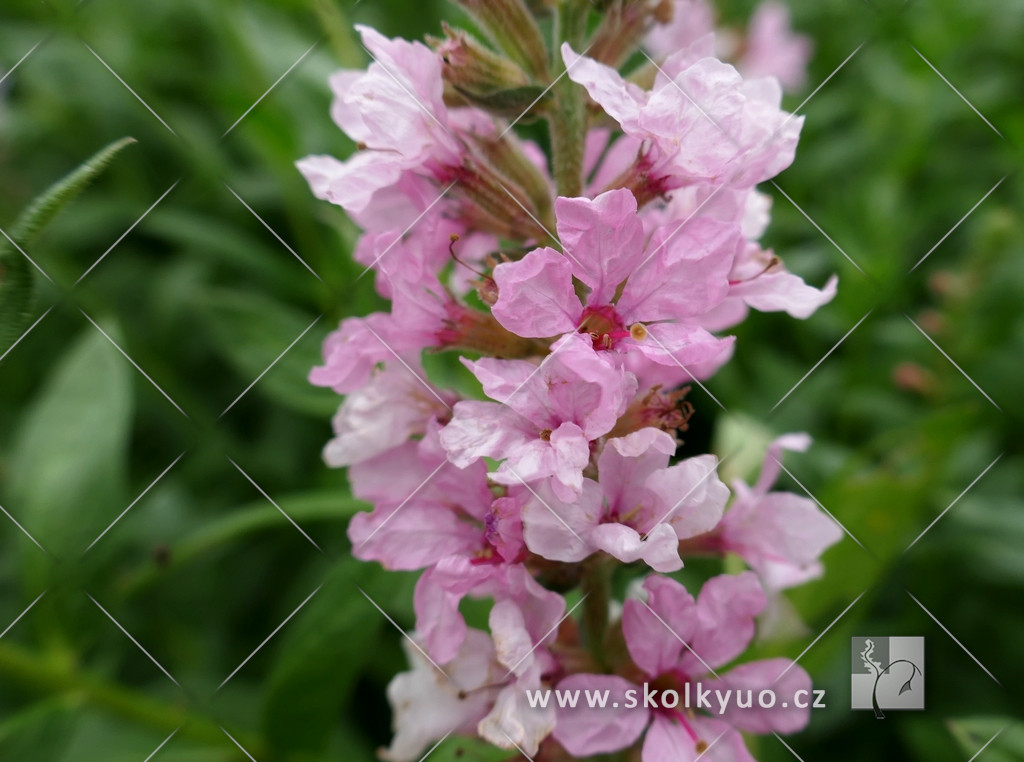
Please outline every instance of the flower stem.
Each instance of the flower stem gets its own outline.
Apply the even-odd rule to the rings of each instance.
[[[608,557],[598,557],[584,572],[581,584],[582,593],[586,596],[583,601],[582,626],[584,641],[595,661],[603,669],[607,667],[607,660],[605,650],[605,639],[607,635],[613,566]]]
[[[553,169],[558,196],[578,197],[582,191],[583,158],[586,128],[585,98],[583,89],[571,80],[567,75],[563,75],[554,87],[554,102],[549,118],[553,159]],[[555,59],[561,58],[560,45],[563,40],[579,50],[585,37],[587,13],[587,5],[576,0],[564,0],[558,10]]]
[[[230,740],[213,721],[189,711],[183,701],[179,704],[158,700],[121,685],[110,682],[95,674],[78,669],[73,663],[44,658],[19,646],[5,642],[0,644],[0,673],[34,690],[49,693],[71,693],[82,697],[91,704],[166,735],[180,727],[180,736],[217,747],[234,748]],[[240,742],[257,755],[261,754],[260,742],[244,734],[234,733]]]

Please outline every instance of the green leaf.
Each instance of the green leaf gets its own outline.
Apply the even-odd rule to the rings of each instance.
[[[982,756],[986,762],[1024,762],[1024,726],[1006,717],[973,717],[951,720],[947,723],[951,733],[967,755],[976,755],[982,747],[990,741]]]
[[[339,723],[343,705],[361,671],[369,661],[381,629],[387,622],[360,593],[357,585],[362,586],[377,573],[373,566],[348,558],[334,569],[316,595],[289,626],[278,648],[277,660],[269,678],[263,713],[263,725],[269,744],[280,752],[319,752],[325,748],[331,734]]]
[[[47,224],[105,169],[119,152],[128,145],[135,142],[134,138],[124,138],[107,146],[36,198],[20,215],[10,233],[14,243],[22,247],[34,240]],[[28,323],[33,297],[34,274],[29,260],[4,236],[0,241],[0,350],[4,350],[17,340]]]
[[[0,725],[0,760],[31,760],[35,762],[56,762],[60,760],[70,740],[76,721],[76,713],[66,700],[60,699],[39,703],[4,720]]]
[[[321,362],[319,341],[308,335],[288,349],[310,325],[313,318],[279,302],[256,295],[211,289],[201,300],[201,307],[211,316],[208,321],[217,343],[228,362],[236,368],[246,384],[260,377],[273,362],[275,366],[255,385],[254,390],[297,411],[321,417],[330,416],[339,404],[338,396],[329,390],[312,386],[307,379],[310,369]]]
[[[132,409],[131,368],[100,332],[89,326],[57,365],[26,415],[12,448],[10,493],[11,504],[29,533],[59,559],[71,554],[77,556],[127,505],[124,498],[126,459]],[[112,325],[104,329],[116,339],[118,333]],[[40,556],[33,548],[32,559]]]
[[[84,163],[49,188],[32,202],[20,216],[12,231],[12,237],[19,243],[27,243],[36,237],[53,219],[66,206],[99,175],[106,169],[119,152],[129,145],[137,142],[134,138],[126,137],[112,143],[95,154]]]

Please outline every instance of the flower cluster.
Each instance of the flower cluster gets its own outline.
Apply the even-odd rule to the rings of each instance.
[[[354,253],[391,309],[345,320],[324,342],[324,360],[310,380],[344,395],[324,455],[329,466],[348,467],[353,493],[374,508],[353,518],[348,530],[354,556],[394,570],[418,570],[411,670],[392,680],[395,737],[382,758],[411,762],[448,734],[470,735],[548,762],[635,748],[644,762],[675,759],[750,760],[739,731],[789,733],[807,724],[807,709],[740,710],[712,718],[671,708],[607,710],[532,706],[528,692],[554,687],[623,689],[645,680],[679,692],[696,679],[787,694],[810,686],[806,672],[787,660],[750,661],[716,673],[741,656],[755,635],[755,621],[783,589],[820,575],[819,555],[840,537],[838,528],[808,499],[773,490],[782,450],[807,448],[806,435],[785,435],[771,445],[756,485],[722,483],[715,455],[690,453],[682,439],[693,411],[686,384],[708,378],[732,356],[735,339],[721,334],[755,309],[806,318],[835,295],[835,277],[819,289],[808,285],[757,242],[768,222],[770,200],[754,188],[792,163],[803,120],[781,110],[782,85],[798,83],[808,50],[777,5],[761,8],[744,43],[714,29],[702,0],[461,0],[488,39],[446,26],[429,44],[386,38],[371,28],[357,28],[373,61],[366,70],[335,73],[331,116],[358,148],[349,159],[312,155],[297,163],[316,196],[341,206],[363,230]],[[697,555],[741,557],[752,571],[708,579],[695,600],[672,575]],[[462,362],[446,366],[451,389],[436,385],[424,368],[425,355],[447,350]],[[491,600],[486,629],[466,623],[465,598]],[[546,121],[549,151],[513,127]],[[735,67],[720,59],[727,38],[741,54]]]

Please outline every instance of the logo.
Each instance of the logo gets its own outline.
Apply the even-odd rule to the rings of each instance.
[[[883,710],[923,710],[925,705],[924,690],[924,637],[852,637],[851,642],[851,708],[855,710],[873,709],[876,718],[881,719],[885,717]]]

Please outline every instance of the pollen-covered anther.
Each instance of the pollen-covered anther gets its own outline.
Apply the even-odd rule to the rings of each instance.
[[[701,739],[696,742],[695,747],[695,751],[699,754],[703,754],[709,748],[709,744],[705,740]]]
[[[539,434],[539,438],[543,441],[550,441],[552,434],[553,433],[551,429],[542,429]]]
[[[637,341],[642,341],[647,338],[648,332],[643,324],[638,322],[633,324],[630,328],[629,331],[631,338]]]

